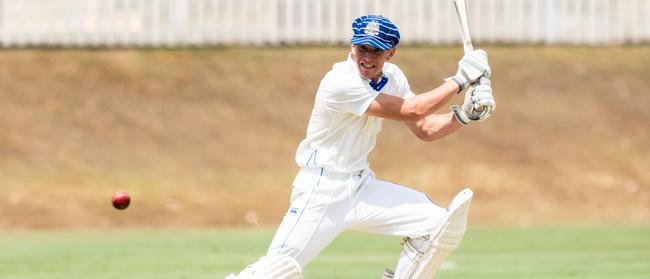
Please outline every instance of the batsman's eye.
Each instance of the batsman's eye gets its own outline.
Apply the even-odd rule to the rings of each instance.
[[[377,54],[381,54],[382,50],[377,49],[373,48],[369,48],[371,47],[364,45],[362,45],[358,47],[358,48],[361,53],[368,53]]]
[[[359,46],[357,48],[359,52],[363,53],[367,52],[367,47],[363,45]]]

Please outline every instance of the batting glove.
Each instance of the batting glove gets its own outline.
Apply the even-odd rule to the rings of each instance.
[[[472,121],[483,121],[488,118],[489,118],[496,108],[496,103],[492,94],[491,81],[485,77],[481,77],[478,82],[471,85],[465,96],[464,102],[462,106],[456,105],[452,106],[451,108],[457,120],[464,125],[468,124]]]
[[[491,70],[488,61],[487,53],[481,49],[466,53],[458,63],[459,67],[455,75],[444,80],[452,80],[458,84],[460,93],[465,88],[467,84],[471,84],[477,81],[481,77],[485,77],[489,78],[491,74]]]

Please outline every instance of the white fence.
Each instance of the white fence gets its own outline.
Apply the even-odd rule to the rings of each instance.
[[[0,0],[0,45],[4,47],[39,46],[197,46],[230,45],[327,44],[343,44],[349,41],[351,20],[360,15],[372,13],[385,15],[393,20],[401,30],[403,42],[409,44],[455,44],[459,42],[458,23],[450,0],[58,0]],[[486,43],[597,44],[650,43],[650,0],[468,0],[473,39],[478,43]]]

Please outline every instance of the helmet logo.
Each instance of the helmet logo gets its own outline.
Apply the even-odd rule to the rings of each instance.
[[[380,32],[380,26],[378,22],[376,21],[372,21],[367,24],[364,32],[366,35],[377,36]]]

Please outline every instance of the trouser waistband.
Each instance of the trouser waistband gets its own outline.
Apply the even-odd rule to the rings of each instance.
[[[305,167],[300,169],[299,173],[301,174],[318,176],[322,176],[333,179],[348,179],[356,176],[361,177],[365,174],[370,173],[370,169],[366,169],[352,172],[340,172],[330,171],[324,168],[309,168]]]

